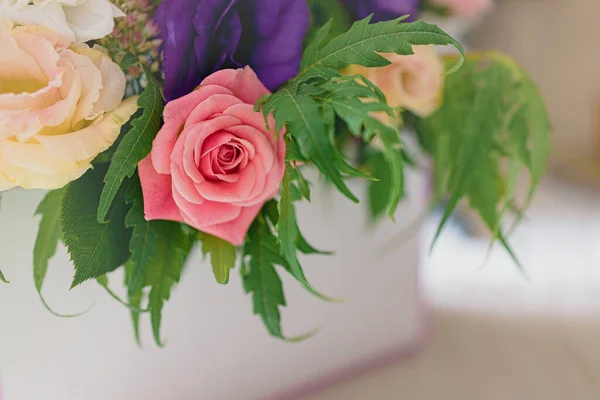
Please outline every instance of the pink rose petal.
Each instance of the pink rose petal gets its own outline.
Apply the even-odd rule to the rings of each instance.
[[[268,130],[262,114],[254,111],[254,102],[267,91],[250,68],[240,70],[222,70],[208,77],[195,92],[168,104],[165,110],[165,124],[155,139],[152,152],[150,170],[147,162],[140,164],[142,186],[150,186],[143,196],[156,195],[160,199],[148,201],[147,218],[161,217],[184,222],[204,232],[215,235],[236,245],[243,243],[247,230],[265,202],[276,195],[285,170],[285,152],[284,131],[276,135],[274,131]],[[161,204],[167,204],[169,213],[158,210]],[[270,117],[269,126],[275,127],[274,120]],[[160,190],[154,187],[160,185]]]
[[[230,89],[234,96],[248,104],[254,105],[259,98],[265,94],[269,93],[268,89],[263,85],[253,70],[249,67],[237,70],[227,69],[218,71],[204,79],[200,86],[209,85],[213,85],[222,86]]]
[[[206,87],[205,90],[198,90],[176,100],[169,102],[166,106],[164,112],[164,124],[159,134],[154,140],[151,153],[154,166],[158,172],[165,174],[169,173],[170,163],[170,157],[178,137],[182,130],[188,118],[197,106],[211,96],[219,94],[229,94],[232,92],[223,87],[218,86]]]
[[[170,175],[156,173],[150,155],[138,163],[138,171],[140,179],[144,183],[142,186],[144,202],[144,209],[146,220],[162,219],[167,220],[183,221],[178,208],[174,201],[171,190],[171,179]]]

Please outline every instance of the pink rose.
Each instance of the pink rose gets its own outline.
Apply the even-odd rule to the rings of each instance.
[[[266,201],[272,198],[277,194],[285,170],[285,144],[282,131],[277,136],[273,130],[269,131],[262,114],[253,110],[254,104],[260,96],[269,92],[249,67],[243,69],[218,71],[205,79],[197,90],[167,104],[164,114],[165,123],[154,141],[151,154],[139,163],[139,173],[143,191],[146,220],[158,219],[184,222],[202,231],[223,239],[235,245],[242,244],[249,227]],[[275,121],[271,119],[268,126],[275,127]]]

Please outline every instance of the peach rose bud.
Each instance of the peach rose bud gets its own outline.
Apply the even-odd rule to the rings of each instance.
[[[443,93],[444,66],[440,57],[433,46],[413,46],[414,55],[383,54],[392,64],[387,66],[378,68],[367,68],[360,66],[352,66],[344,71],[344,75],[363,75],[381,89],[391,107],[405,109],[421,117],[427,117],[440,107]]]

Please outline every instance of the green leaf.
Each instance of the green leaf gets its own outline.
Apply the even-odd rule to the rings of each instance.
[[[296,241],[297,248],[301,253],[309,255],[311,254],[328,255],[333,255],[334,253],[329,251],[325,251],[319,250],[310,245],[303,236],[300,231],[298,231],[298,235]]]
[[[130,314],[134,332],[134,336],[137,344],[141,347],[142,343],[141,341],[140,328],[140,317],[141,313],[132,308]],[[128,295],[129,300],[129,304],[137,309],[141,309],[144,298],[144,292],[142,288],[138,292]],[[133,270],[133,266],[130,260],[126,262],[124,267],[125,271],[125,284],[128,288],[131,275]]]
[[[463,68],[457,73],[446,77],[443,107],[427,119],[418,122],[417,129],[426,149],[433,154],[436,188],[437,194],[448,194],[449,201],[437,233],[437,238],[451,214],[462,199],[467,198],[471,207],[479,213],[485,223],[517,263],[518,262],[501,229],[501,220],[506,210],[514,205],[515,186],[522,166],[527,168],[531,176],[530,199],[544,172],[550,147],[550,125],[544,103],[528,75],[509,58],[494,52],[468,56]],[[452,58],[448,58],[448,65],[456,61]]]
[[[470,112],[466,117],[464,132],[464,142],[457,158],[459,163],[454,167],[450,178],[451,192],[449,201],[435,236],[434,243],[439,236],[450,216],[457,206],[461,198],[468,194],[469,190],[475,187],[474,183],[480,181],[476,179],[483,174],[479,167],[489,161],[489,154],[493,147],[493,141],[494,135],[503,129],[505,124],[503,112],[503,99],[499,97],[495,85],[498,81],[503,79],[498,69],[492,69],[490,75],[484,79],[479,80],[480,87],[473,102],[473,106]],[[490,209],[481,209],[483,205],[495,208],[496,204],[483,200],[479,205],[481,210],[488,218],[483,218],[488,221]],[[490,194],[477,190],[475,196],[484,196]],[[483,183],[489,182],[487,175]],[[492,179],[494,185],[496,180]]]
[[[127,308],[131,311],[137,314],[150,311],[148,310],[144,310],[139,307],[139,304],[132,304],[126,302],[118,296],[115,292],[110,289],[109,284],[108,277],[105,275],[103,275],[95,279],[105,290],[112,298]]]
[[[131,122],[131,128],[122,138],[112,158],[110,166],[104,180],[105,184],[98,209],[97,216],[98,222],[104,222],[113,201],[126,177],[132,177],[136,170],[138,163],[150,153],[153,141],[160,128],[160,124],[164,107],[164,102],[160,85],[149,71],[144,67],[145,72],[148,79],[148,85],[138,100],[138,106],[143,110],[142,114]]]
[[[274,226],[278,223],[279,217],[278,205],[277,201],[272,199],[273,200],[268,201],[263,208],[265,215]]]
[[[211,263],[216,281],[220,284],[227,284],[229,281],[230,270],[235,267],[236,255],[236,247],[227,241],[205,233],[200,233],[200,237],[202,241],[203,254],[210,255]]]
[[[36,210],[35,215],[41,215],[40,227],[35,242],[33,255],[34,277],[34,281],[36,289],[41,298],[41,291],[47,270],[49,261],[55,254],[61,234],[60,229],[61,203],[64,192],[63,188],[48,192]]]
[[[252,294],[254,314],[261,316],[264,324],[272,336],[285,339],[281,327],[281,318],[279,307],[286,306],[282,283],[275,269],[276,265],[284,266],[287,262],[280,256],[278,242],[263,217],[259,215],[250,228],[244,248],[244,255],[250,259],[245,267],[241,269],[242,273],[243,283],[246,293]]]
[[[297,242],[299,235],[299,228],[297,224],[294,201],[292,197],[292,190],[293,184],[292,182],[293,168],[288,164],[283,179],[281,189],[281,198],[279,204],[279,218],[277,228],[281,251],[283,256],[287,262],[284,266],[296,280],[312,294],[324,300],[331,301],[333,300],[323,295],[313,288],[307,280],[302,268],[297,257]]]
[[[133,228],[130,244],[131,257],[126,264],[128,293],[129,301],[132,306],[139,307],[143,297],[143,288],[151,286],[148,298],[148,306],[150,310],[153,335],[158,346],[162,346],[160,335],[160,328],[162,317],[162,309],[165,301],[169,299],[172,286],[179,281],[184,262],[191,249],[192,242],[189,235],[185,233],[182,225],[176,222],[155,220],[145,221],[142,192],[138,176],[136,174],[130,182],[125,199],[131,206],[126,218],[126,225]],[[132,320],[137,341],[139,339],[139,316],[137,312],[132,312]]]
[[[293,93],[286,88],[272,95],[263,107],[263,113],[268,116],[272,111],[277,122],[276,132],[280,130],[284,124],[288,124],[288,130],[295,140],[302,154],[316,166],[324,175],[328,179],[337,186],[342,193],[354,202],[359,200],[352,193],[345,183],[340,171],[336,164],[335,151],[337,151],[329,139],[326,127],[322,117],[319,105],[314,99],[305,95]]]
[[[120,68],[125,71],[139,61],[137,57],[131,53],[127,52],[123,57],[123,58],[120,63]]]
[[[364,78],[350,77],[346,77],[325,82],[322,87],[328,91],[318,99],[324,103],[325,107],[330,106],[338,117],[346,123],[351,133],[367,141],[378,135],[384,148],[384,157],[389,166],[390,175],[388,196],[385,200],[389,215],[393,218],[399,202],[403,196],[404,186],[404,146],[397,129],[382,122],[377,115],[382,114],[387,115],[391,118],[395,115],[394,111],[386,104],[384,95],[374,85]],[[350,175],[373,180],[374,178],[362,171],[357,170],[345,163],[338,152],[336,156],[338,168],[343,172]]]
[[[191,243],[188,235],[185,234],[181,224],[169,221],[155,221],[161,225],[157,229],[161,234],[156,246],[152,260],[147,272],[147,279],[146,283],[151,285],[151,289],[148,297],[148,304],[151,316],[151,323],[154,339],[157,345],[161,347],[163,346],[160,333],[162,317],[162,311],[165,301],[169,300],[172,287],[179,282],[184,264],[191,248]]]
[[[319,28],[331,21],[332,26],[328,36],[324,41],[328,41],[332,38],[348,30],[351,25],[351,18],[347,9],[338,1],[308,0],[308,2],[311,12],[311,26],[306,38],[306,42],[310,43],[316,34]]]
[[[44,298],[41,291],[48,267],[49,261],[55,254],[61,235],[60,218],[61,220],[61,204],[64,194],[65,189],[57,189],[49,192],[40,203],[34,215],[41,215],[41,220],[33,251],[33,274],[35,286],[41,301],[45,308],[50,312],[55,315],[63,317],[73,317],[82,314],[64,315],[60,314],[52,310]]]
[[[133,296],[141,290],[145,286],[147,270],[152,262],[157,247],[157,243],[162,234],[160,230],[163,226],[157,221],[148,221],[145,219],[143,198],[141,184],[137,174],[132,178],[125,197],[125,201],[131,205],[126,217],[125,223],[128,228],[132,228],[132,234],[129,246],[131,257],[129,261],[130,267],[130,274],[128,278],[128,290],[129,296]]]
[[[404,145],[400,138],[398,131],[395,129],[386,125],[375,119],[370,119],[367,124],[367,128],[375,130],[379,132],[379,137],[383,146],[384,157],[388,162],[391,174],[390,191],[388,202],[388,215],[393,219],[400,200],[404,197],[404,159],[402,153]]]
[[[106,170],[101,167],[97,167],[71,183],[66,187],[62,201],[61,227],[63,238],[75,268],[75,273],[72,288],[87,280],[96,278],[114,270],[123,264],[129,257],[130,253],[127,245],[131,237],[131,231],[125,227],[125,216],[127,212],[124,196],[124,190],[119,191],[115,204],[111,209],[108,215],[108,221],[104,223],[97,223],[97,209],[102,188],[102,179]]]
[[[295,82],[303,81],[316,76],[328,78],[340,75],[334,70],[344,68],[353,64],[362,65],[366,67],[385,67],[391,63],[378,53],[395,53],[403,55],[412,55],[412,45],[453,45],[463,54],[462,46],[455,40],[436,26],[420,21],[409,23],[400,23],[404,18],[389,21],[370,24],[371,16],[362,20],[355,22],[347,32],[337,36],[326,44],[322,45],[331,28],[331,24],[326,24],[315,36],[315,40],[306,49],[298,76],[294,78]],[[455,67],[459,68],[463,58]]]
[[[368,201],[371,218],[376,219],[382,216],[385,212],[387,208],[390,196],[391,182],[392,179],[390,166],[389,166],[383,153],[379,152],[371,152],[368,156],[367,163],[373,177],[378,180],[370,182],[368,190]]]
[[[306,158],[302,155],[298,146],[295,141],[288,136],[287,138],[286,136],[286,147],[287,145],[286,154],[286,161],[291,162],[289,161],[300,162],[307,162]]]
[[[5,283],[10,283],[5,277],[2,271],[0,269],[0,280]]]

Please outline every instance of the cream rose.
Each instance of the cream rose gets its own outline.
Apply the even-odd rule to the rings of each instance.
[[[122,103],[126,83],[123,71],[98,48],[91,48],[82,44],[73,44],[53,31],[33,26],[15,26],[9,21],[0,19],[0,117],[0,191],[16,187],[53,189],[58,188],[79,177],[91,167],[91,161],[101,152],[109,148],[119,135],[121,126],[138,110],[135,97]]]
[[[37,25],[49,28],[74,41],[83,42],[103,38],[112,32],[114,28],[114,18],[126,16],[125,14],[108,0],[0,0],[0,16],[11,20],[15,23],[23,25]]]
[[[440,57],[433,46],[413,46],[414,55],[381,54],[391,62],[391,65],[379,68],[367,68],[359,66],[352,66],[345,71],[345,75],[363,75],[382,90],[385,95],[390,106],[396,108],[402,108],[408,110],[421,117],[426,117],[438,109],[441,104],[442,98],[444,66]]]

